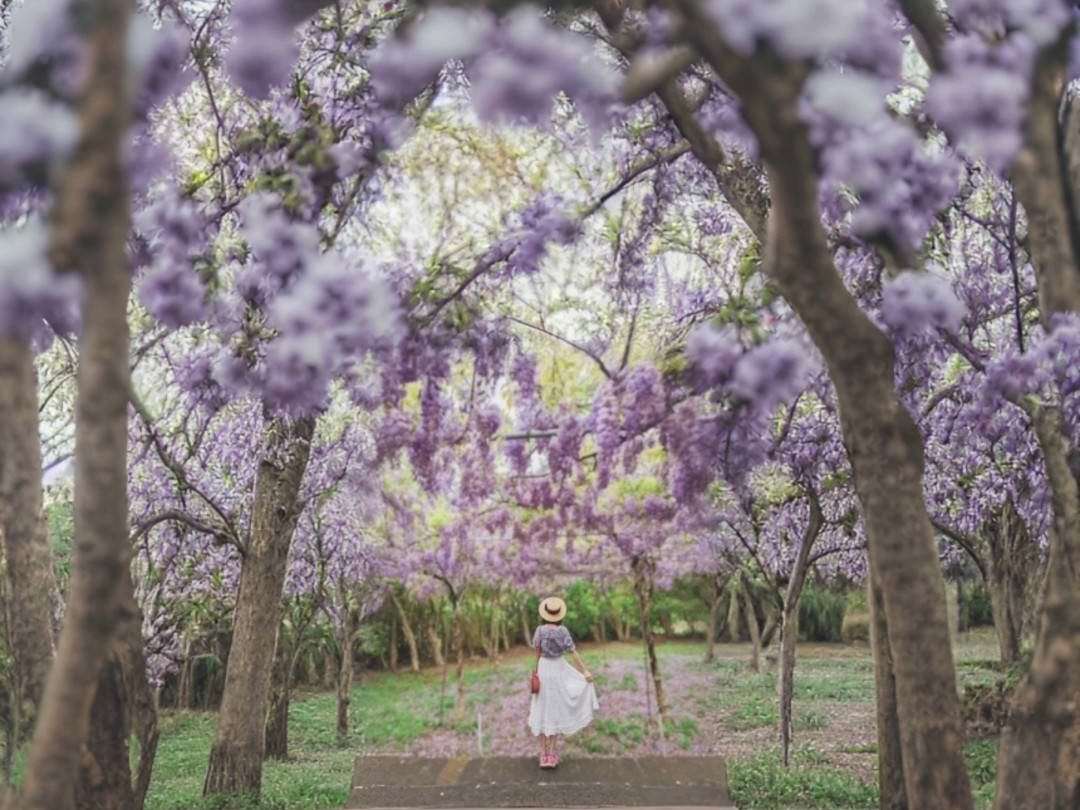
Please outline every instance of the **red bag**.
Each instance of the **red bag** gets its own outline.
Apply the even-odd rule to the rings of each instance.
[[[530,682],[530,692],[533,694],[538,694],[540,690],[540,681],[538,673],[538,666],[540,655],[540,648],[538,643],[537,646],[537,668],[535,668],[531,675]]]

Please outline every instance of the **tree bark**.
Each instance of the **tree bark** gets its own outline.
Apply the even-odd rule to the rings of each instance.
[[[726,628],[727,637],[730,642],[738,642],[740,638],[741,591],[737,581],[735,586],[731,588],[730,593],[728,598]]]
[[[83,275],[84,287],[76,417],[74,548],[68,602],[56,657],[48,676],[26,768],[21,798],[13,803],[23,810],[72,810],[80,758],[89,733],[90,715],[98,680],[123,617],[123,584],[127,578],[130,550],[127,523],[127,409],[129,397],[129,337],[127,315],[130,280],[126,248],[130,217],[123,145],[130,117],[126,41],[133,5],[127,0],[97,0],[87,5],[87,82],[80,100],[80,138],[58,190],[53,213],[51,257],[54,267]]]
[[[987,528],[987,541],[989,552],[986,567],[986,584],[989,592],[1002,663],[1007,667],[1019,661],[1028,610],[1027,605],[1031,589],[1039,568],[1039,551],[1010,498]]]
[[[744,612],[751,643],[751,655],[749,666],[754,673],[760,672],[760,664],[761,642],[758,623],[753,601],[749,588],[744,585],[742,592]]]
[[[294,420],[267,415],[265,446],[256,477],[251,533],[242,562],[239,590],[234,613],[233,634],[216,737],[211,753],[203,794],[259,794],[265,743],[265,727],[276,638],[282,615],[282,590],[291,540],[299,515],[298,493],[308,461],[315,420],[311,417]]]
[[[284,761],[288,759],[289,752],[288,719],[291,696],[291,651],[284,632],[279,628],[278,639],[274,656],[270,695],[270,704],[265,729],[265,743],[264,758]]]
[[[879,802],[879,810],[908,810],[907,798],[898,714],[896,706],[896,688],[892,657],[888,641],[887,622],[880,587],[874,582],[872,574],[868,574],[866,583],[870,621],[870,639],[875,669]]]
[[[398,624],[395,617],[390,617],[390,629],[388,645],[388,652],[389,670],[393,673],[397,673],[399,669],[398,650],[399,643],[398,634]]]
[[[400,598],[396,592],[392,592],[391,597],[397,611],[403,633],[409,650],[411,671],[416,672],[420,672],[420,663],[419,650],[416,635],[412,627]]]
[[[11,721],[16,744],[30,737],[54,653],[51,595],[55,585],[42,500],[42,464],[39,432],[38,381],[32,350],[26,343],[13,339],[0,339],[0,535],[3,539],[7,581],[7,640],[12,659],[12,680]]]
[[[995,807],[999,810],[1034,810],[1038,808],[1071,809],[1080,805],[1080,645],[1076,642],[1080,635],[1080,487],[1069,466],[1069,446],[1057,406],[1038,406],[1033,415],[1033,424],[1040,444],[1052,495],[1053,521],[1050,532],[1050,551],[1042,611],[1031,667],[1015,691],[999,750]]]
[[[340,661],[338,672],[336,692],[337,698],[337,709],[336,738],[339,746],[344,747],[348,744],[349,734],[349,711],[353,679],[353,642],[356,632],[352,611],[345,609],[343,619],[343,625],[339,633]]]
[[[186,635],[182,643],[182,661],[177,692],[176,708],[183,710],[193,708],[193,696],[192,691],[193,671],[192,642]]]
[[[523,603],[521,607],[521,624],[523,642],[527,648],[532,646],[532,633],[529,624],[527,606]]]
[[[466,706],[466,694],[464,678],[464,667],[465,643],[463,622],[459,606],[455,603],[453,613],[453,635],[456,660],[456,673],[457,695],[455,707],[455,715],[459,718],[464,717]]]
[[[133,586],[129,574],[123,584],[125,611],[122,627],[113,642],[109,657],[99,677],[91,712],[90,734],[81,759],[75,798],[76,810],[142,810],[149,787],[159,736],[156,705],[146,672],[141,614],[135,601]],[[139,765],[134,777],[131,772],[129,742],[134,731],[139,743]]]
[[[810,554],[824,524],[824,519],[816,494],[810,493],[810,516],[802,537],[800,547],[788,583],[781,612],[780,665],[780,675],[778,679],[779,721],[779,734],[783,765],[789,767],[793,725],[793,703],[794,675],[798,634],[799,604],[810,566]]]
[[[705,657],[706,662],[714,662],[716,655],[716,648],[719,632],[720,613],[722,609],[724,592],[721,581],[718,577],[713,577],[710,588],[709,615],[707,630],[707,647]]]
[[[433,660],[436,666],[443,667],[445,663],[442,648],[442,640],[440,636],[434,618],[426,629]]]
[[[803,322],[826,364],[837,392],[842,430],[851,465],[884,604],[894,668],[908,798],[919,807],[964,810],[973,806],[969,777],[963,755],[963,733],[945,607],[944,583],[923,492],[922,437],[894,388],[894,350],[888,337],[867,317],[846,287],[832,256],[819,211],[816,160],[799,108],[807,72],[805,66],[743,56],[731,49],[704,10],[692,0],[675,0],[686,21],[687,36],[742,103],[743,117],[756,135],[767,174],[771,202],[764,256],[764,271]]]
[[[657,703],[658,717],[660,733],[663,737],[668,708],[663,687],[662,676],[657,657],[655,641],[651,626],[651,611],[653,591],[652,566],[645,558],[636,558],[632,565],[635,576],[635,588],[638,597],[640,625]]]

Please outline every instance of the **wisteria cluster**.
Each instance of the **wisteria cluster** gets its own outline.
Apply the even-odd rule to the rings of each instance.
[[[598,125],[604,121],[607,108],[615,99],[615,79],[610,70],[596,58],[588,40],[548,24],[536,8],[522,7],[498,22],[490,13],[437,5],[407,29],[404,36],[387,41],[371,59],[372,80],[379,96],[391,104],[411,99],[435,80],[446,63],[451,60],[466,63],[474,109],[483,120],[540,123],[548,121],[556,95],[565,92],[587,119]]]

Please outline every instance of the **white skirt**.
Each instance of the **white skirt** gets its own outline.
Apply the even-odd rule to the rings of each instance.
[[[563,657],[555,658],[541,657],[539,663],[540,693],[532,695],[528,723],[532,735],[569,735],[579,731],[591,723],[595,711],[599,709],[599,703],[594,686]]]

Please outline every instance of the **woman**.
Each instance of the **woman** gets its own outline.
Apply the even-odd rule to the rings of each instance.
[[[571,633],[561,623],[565,617],[567,609],[565,602],[558,597],[550,597],[540,602],[539,613],[545,623],[538,627],[533,638],[533,645],[537,652],[537,668],[540,684],[539,693],[532,695],[528,722],[531,732],[541,740],[540,768],[555,768],[560,760],[556,749],[558,736],[576,733],[591,723],[594,713],[599,707],[592,676],[577,653]],[[571,666],[563,657],[565,653],[572,653],[578,669]]]

